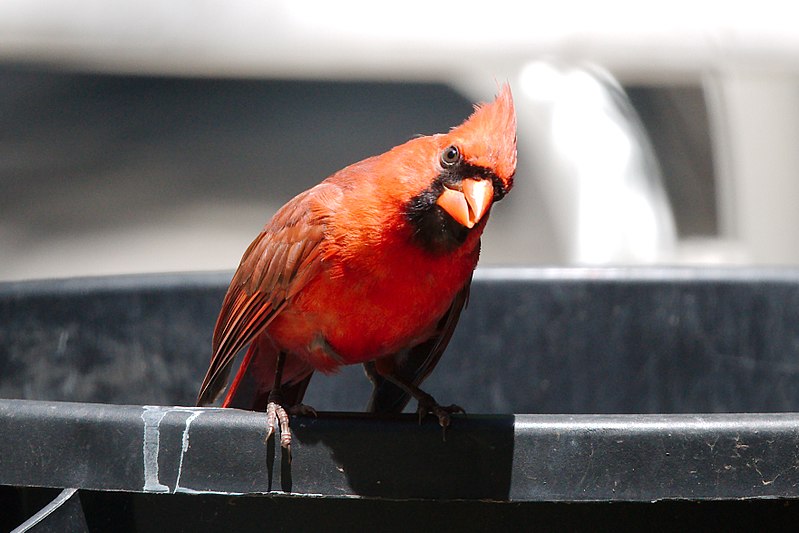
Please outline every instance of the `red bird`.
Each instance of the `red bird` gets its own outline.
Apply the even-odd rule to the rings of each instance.
[[[457,405],[442,406],[418,387],[438,362],[451,337],[465,303],[480,250],[480,239],[492,206],[511,190],[516,166],[516,121],[511,91],[505,84],[493,102],[476,107],[474,113],[461,125],[444,134],[415,138],[386,152],[344,168],[285,204],[247,249],[229,286],[213,335],[213,354],[196,403],[202,406],[214,402],[226,386],[235,354],[250,345],[222,406],[267,411],[270,438],[280,426],[282,447],[289,448],[291,439],[287,411],[313,411],[300,403],[314,370],[330,373],[342,365],[362,363],[375,388],[368,409],[373,412],[401,412],[411,397],[417,398],[420,416],[432,412],[446,428],[450,413],[462,411]]]

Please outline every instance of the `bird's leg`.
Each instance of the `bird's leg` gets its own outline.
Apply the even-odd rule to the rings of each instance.
[[[276,365],[276,369],[274,385],[269,395],[266,412],[267,414],[267,433],[266,440],[272,438],[279,426],[280,432],[280,446],[286,449],[290,456],[290,446],[292,438],[291,432],[289,426],[289,418],[283,404],[281,385],[283,368],[285,360],[285,352],[279,352]]]
[[[399,387],[416,399],[418,403],[418,407],[417,411],[420,423],[425,415],[429,413],[437,417],[440,425],[445,430],[450,424],[450,415],[454,413],[465,413],[463,408],[455,404],[444,406],[439,405],[433,397],[416,386],[392,375],[386,375],[385,378]]]

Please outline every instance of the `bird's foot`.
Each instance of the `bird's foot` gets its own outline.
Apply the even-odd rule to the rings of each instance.
[[[317,412],[313,407],[303,404],[298,404],[288,408],[284,408],[278,401],[270,400],[267,405],[266,413],[267,415],[267,432],[266,439],[267,441],[275,435],[279,429],[281,447],[285,448],[288,454],[290,461],[291,455],[291,449],[292,435],[289,422],[289,415],[310,416],[317,417]]]
[[[285,448],[290,453],[290,445],[292,440],[292,436],[289,425],[289,417],[285,408],[277,402],[269,401],[266,408],[267,420],[267,431],[266,440],[268,441],[279,429],[280,435],[280,441],[281,447]]]
[[[441,406],[431,397],[428,399],[420,399],[418,402],[417,415],[418,413],[420,423],[426,414],[431,414],[438,418],[439,424],[445,431],[450,424],[450,415],[457,413],[465,413],[464,409],[456,404],[452,404],[448,406]]]
[[[454,404],[447,406],[440,405],[432,396],[413,384],[389,374],[384,377],[416,399],[418,403],[417,413],[420,425],[423,419],[427,414],[431,414],[437,417],[443,433],[443,440],[446,440],[446,431],[450,424],[450,419],[452,414],[459,413],[465,414],[465,410],[458,405]],[[367,373],[370,371],[367,366]]]

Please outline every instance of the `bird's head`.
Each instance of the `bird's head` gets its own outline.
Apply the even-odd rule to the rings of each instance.
[[[494,101],[478,106],[467,120],[447,133],[424,138],[428,161],[428,168],[432,168],[432,182],[428,179],[423,190],[414,196],[407,205],[406,214],[417,230],[416,234],[423,244],[433,249],[446,250],[459,246],[473,230],[482,231],[492,205],[503,198],[512,187],[516,168],[516,119],[510,87],[505,83]]]

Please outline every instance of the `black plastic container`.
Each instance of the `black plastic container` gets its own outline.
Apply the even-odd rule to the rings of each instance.
[[[407,530],[428,527],[484,529],[497,525],[592,530],[602,526],[663,527],[743,525],[745,518],[792,523],[799,491],[799,406],[799,270],[730,269],[484,269],[477,273],[470,301],[448,351],[424,387],[442,402],[462,404],[470,415],[455,417],[445,439],[432,418],[420,425],[412,414],[380,420],[360,413],[370,392],[360,367],[347,368],[336,376],[314,376],[305,401],[320,410],[320,417],[294,419],[293,462],[265,442],[264,414],[191,407],[208,361],[211,331],[230,274],[141,276],[0,284],[0,398],[0,456],[0,507],[6,511],[0,528],[15,527],[58,494],[64,503],[35,527],[64,531],[183,530],[188,531],[357,528]]]

